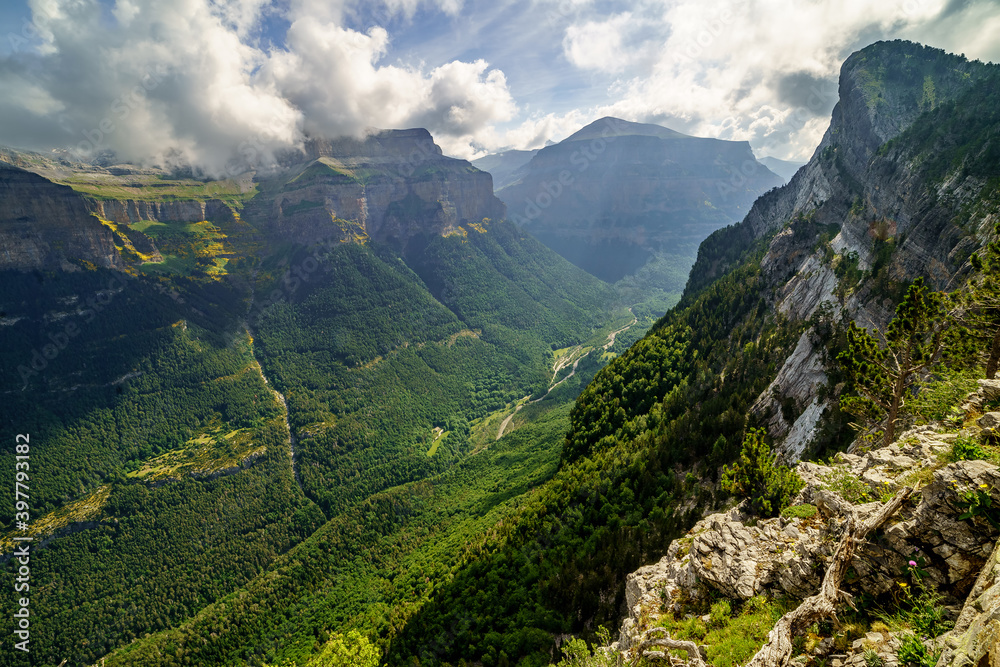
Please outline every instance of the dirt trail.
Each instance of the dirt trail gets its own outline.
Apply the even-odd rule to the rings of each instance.
[[[543,400],[557,387],[568,380],[575,375],[579,363],[591,353],[587,352],[574,361],[571,372],[567,376],[551,385],[546,393],[538,399],[517,405],[515,409],[501,424],[497,432],[496,440],[500,439],[514,417],[524,406],[539,402]],[[608,334],[608,342],[601,348],[606,351],[614,344],[616,336],[634,326],[637,322],[637,318],[630,307],[629,311],[633,316],[633,321],[624,327]],[[553,381],[560,370],[562,370],[567,364],[561,360],[553,366]],[[527,400],[531,396],[525,396],[521,401]],[[568,356],[563,359],[568,359]]]
[[[296,440],[293,431],[290,426],[289,417],[289,413],[286,400],[283,394],[270,384],[263,372],[262,366],[253,354],[253,347],[251,342],[250,348],[252,356],[258,372],[265,385],[271,390],[281,405],[289,443],[291,464],[294,479],[301,491],[302,487],[299,471],[299,467],[298,454],[296,448]],[[252,342],[252,334],[248,326],[244,327]]]

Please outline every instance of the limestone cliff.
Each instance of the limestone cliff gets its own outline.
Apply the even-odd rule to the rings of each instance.
[[[219,200],[203,200],[153,201],[126,199],[98,199],[88,198],[87,203],[90,210],[106,220],[125,225],[141,221],[176,222],[195,222],[214,219],[221,217],[231,218],[233,214],[230,206]]]
[[[771,306],[794,321],[812,321],[820,330],[843,313],[864,327],[885,326],[894,312],[893,285],[902,285],[922,275],[934,289],[950,290],[958,286],[969,255],[984,242],[999,217],[989,202],[991,188],[981,175],[955,164],[931,178],[927,169],[934,152],[909,130],[920,119],[922,128],[933,124],[933,113],[945,120],[952,112],[948,102],[975,93],[976,83],[996,74],[998,68],[911,43],[878,43],[851,56],[842,67],[838,101],[829,127],[811,160],[783,187],[761,196],[741,223],[712,235],[702,247],[688,283],[687,293],[696,293],[748,256],[754,247],[762,249],[761,269],[770,288]],[[833,359],[826,357],[824,335],[815,328],[803,336],[770,387],[759,398],[753,409],[788,460],[797,460],[808,447],[835,395],[824,391]]]
[[[246,217],[258,227],[282,238],[308,244],[333,237],[345,240],[370,238],[402,245],[416,235],[444,235],[455,231],[464,224],[481,222],[483,218],[499,219],[505,216],[504,205],[494,197],[491,176],[473,167],[466,161],[445,157],[426,129],[380,131],[362,139],[314,140],[307,143],[302,152],[284,156],[287,172],[263,182],[263,192],[247,208]]]
[[[85,261],[101,267],[121,269],[124,265],[115,245],[113,233],[92,215],[84,198],[67,186],[58,185],[38,175],[0,161],[0,270],[73,269],[79,268],[74,262]]]

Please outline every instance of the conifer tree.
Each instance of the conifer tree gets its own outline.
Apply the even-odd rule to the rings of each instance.
[[[995,379],[1000,362],[1000,240],[995,240],[985,246],[982,253],[972,255],[971,262],[975,273],[970,279],[965,289],[954,294],[958,325],[954,343],[961,351],[978,357],[983,350],[989,350],[986,365],[986,378]],[[995,229],[1000,236],[1000,222]]]
[[[935,362],[940,355],[949,321],[944,305],[944,294],[928,290],[921,277],[911,284],[884,334],[877,330],[873,333],[851,322],[847,334],[848,348],[838,356],[845,370],[853,379],[855,388],[860,396],[842,398],[842,409],[873,422],[884,415],[887,422],[882,441],[883,447],[894,440],[896,424],[906,392],[919,378],[919,373]]]
[[[731,466],[724,466],[721,481],[722,489],[741,498],[749,499],[750,511],[761,516],[776,516],[805,485],[795,470],[779,464],[777,454],[773,454],[765,441],[766,432],[762,429],[749,429],[746,434],[743,442],[739,460]]]

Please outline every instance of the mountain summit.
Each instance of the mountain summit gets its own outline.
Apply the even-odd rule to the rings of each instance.
[[[591,123],[559,143],[541,149],[519,172],[520,178],[496,193],[507,206],[509,217],[566,258],[597,277],[612,283],[635,273],[640,288],[679,293],[693,263],[698,243],[714,230],[741,219],[759,194],[781,184],[781,179],[757,162],[748,143],[689,136],[664,127],[607,117]]]

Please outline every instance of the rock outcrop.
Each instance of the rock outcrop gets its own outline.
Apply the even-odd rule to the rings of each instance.
[[[759,596],[805,599],[817,592],[848,520],[862,521],[875,513],[904,486],[918,489],[882,528],[859,544],[850,561],[843,587],[850,595],[882,600],[900,596],[904,586],[917,584],[940,595],[945,614],[955,621],[954,629],[937,638],[924,638],[927,645],[943,651],[939,666],[993,665],[1000,649],[1000,549],[995,548],[1000,534],[987,509],[1000,503],[1000,467],[984,460],[948,461],[957,438],[985,438],[991,432],[968,419],[962,432],[942,432],[941,426],[913,428],[887,447],[858,454],[839,454],[830,465],[802,462],[796,468],[806,485],[792,503],[792,510],[777,518],[759,519],[746,513],[745,504],[700,520],[684,537],[672,541],[665,557],[628,575],[626,589],[627,614],[617,642],[609,648],[630,657],[660,613],[680,617],[717,596],[741,602]],[[887,666],[897,664],[896,654],[907,631],[874,631],[852,643],[836,660],[842,667],[866,665],[877,654]],[[968,416],[980,414],[1000,397],[1000,380],[981,380],[979,390],[967,397],[962,407]],[[833,640],[817,645],[814,656],[831,656]],[[990,424],[989,413],[977,422]]]
[[[880,508],[878,500],[856,505],[846,500],[836,487],[859,473],[870,494],[887,494],[915,472],[932,469],[939,453],[949,445],[919,433],[911,444],[897,445],[860,457],[844,457],[833,467],[801,463],[800,470],[807,483],[797,502],[810,501],[818,510],[813,518],[780,518],[753,522],[739,508],[704,518],[683,538],[674,541],[659,563],[641,568],[627,577],[626,595],[629,614],[622,626],[616,650],[628,651],[646,628],[643,619],[664,610],[683,615],[692,601],[704,600],[711,593],[735,600],[747,600],[757,595],[784,596],[800,599],[816,593],[849,511],[862,518]],[[934,470],[932,481],[921,490],[916,507],[905,506],[899,519],[859,548],[852,561],[848,590],[855,595],[882,596],[905,582],[908,562],[917,557],[927,560],[922,569],[951,606],[960,604],[971,591],[999,536],[987,522],[973,523],[959,520],[961,493],[987,486],[997,495],[993,502],[1000,502],[1000,468],[981,461],[962,461]],[[1000,614],[1000,602],[989,597],[979,603],[984,613]],[[980,628],[998,621],[989,615],[980,618]]]
[[[332,238],[344,240],[371,238],[404,246],[411,238],[421,235],[444,235],[459,231],[459,226],[480,223],[484,218],[499,219],[505,216],[504,206],[493,194],[492,178],[466,161],[445,157],[425,129],[377,132],[362,139],[315,140],[305,144],[304,153],[286,155],[287,172],[266,182],[264,190],[246,209],[246,217],[257,226],[285,239],[308,244]]]

